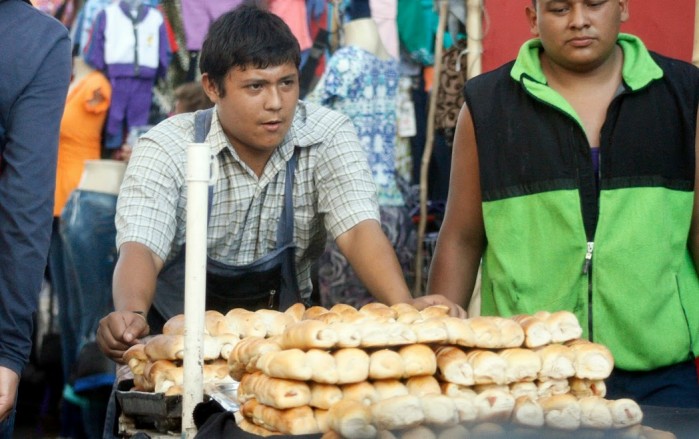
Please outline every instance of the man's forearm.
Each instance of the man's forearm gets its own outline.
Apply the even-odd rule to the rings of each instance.
[[[120,254],[115,268],[113,282],[113,298],[116,311],[140,311],[147,312],[151,306],[155,293],[157,276],[161,266],[155,259],[151,251],[143,244],[129,242],[122,245],[120,249]]]

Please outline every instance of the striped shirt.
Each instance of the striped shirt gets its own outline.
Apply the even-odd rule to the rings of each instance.
[[[311,293],[310,269],[312,261],[324,250],[327,233],[334,239],[360,222],[369,219],[380,221],[375,185],[366,158],[351,121],[340,113],[309,103],[299,102],[292,125],[283,142],[273,153],[259,178],[239,157],[224,134],[215,112],[206,140],[217,160],[218,176],[214,185],[213,206],[209,221],[207,243],[209,257],[222,263],[238,265],[248,264],[270,252],[276,245],[276,234],[283,204],[286,164],[298,146],[299,154],[293,190],[294,220],[294,239],[296,246],[296,267],[301,296],[306,299]],[[162,122],[141,137],[131,157],[120,191],[116,211],[117,247],[126,242],[137,242],[145,245],[166,262],[172,260],[180,251],[185,240],[187,191],[186,172],[186,146],[194,138],[194,113],[187,113],[172,117]]]

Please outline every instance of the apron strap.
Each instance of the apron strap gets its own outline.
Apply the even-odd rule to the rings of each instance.
[[[294,177],[298,156],[298,148],[296,148],[291,158],[287,163],[285,180],[284,199],[284,204],[282,210],[280,221],[277,231],[277,248],[290,243],[293,241],[294,219],[293,196],[293,189]]]

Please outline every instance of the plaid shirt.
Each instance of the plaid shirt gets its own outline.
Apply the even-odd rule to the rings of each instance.
[[[272,155],[259,178],[238,156],[222,130],[215,111],[207,140],[217,159],[218,177],[215,184],[207,241],[209,257],[223,263],[237,265],[248,264],[275,249],[277,228],[283,204],[286,164],[298,146],[299,154],[293,190],[294,218],[294,239],[296,246],[296,269],[302,297],[307,298],[311,292],[310,270],[312,261],[324,250],[327,232],[334,238],[366,219],[380,220],[375,186],[365,156],[350,119],[339,113],[316,105],[299,102],[292,125],[283,142]],[[179,253],[185,240],[187,191],[186,172],[186,146],[194,138],[194,114],[189,113],[171,117],[144,134],[132,154],[120,191],[116,213],[117,247],[126,242],[138,242],[147,246],[166,262]]]

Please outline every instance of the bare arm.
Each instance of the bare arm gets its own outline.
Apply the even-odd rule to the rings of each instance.
[[[137,342],[139,338],[148,334],[149,330],[145,317],[152,303],[155,292],[157,276],[163,265],[163,261],[144,245],[136,242],[126,242],[120,248],[120,254],[115,269],[113,280],[113,296],[115,311],[111,313],[101,320],[97,333],[97,340],[103,352],[115,361],[120,362],[124,351]],[[144,312],[139,314],[133,311]]]
[[[694,201],[689,240],[689,246],[694,262],[695,267],[698,273],[699,271],[699,177],[696,172],[699,168],[699,110],[697,116],[697,128],[695,135],[695,172],[694,195]]]
[[[476,141],[472,118],[465,104],[461,110],[456,127],[449,192],[444,220],[439,235],[430,269],[427,290],[429,294],[442,294],[452,301],[463,306],[467,306],[471,298],[485,241],[485,237],[481,201],[481,192]]]
[[[347,259],[361,281],[377,300],[388,305],[399,303],[410,303],[418,309],[433,305],[445,305],[449,307],[451,316],[465,317],[466,313],[461,307],[441,296],[426,296],[413,298],[407,286],[399,263],[393,248],[383,232],[379,223],[373,220],[364,220],[338,237],[336,241],[342,253]]]
[[[0,422],[3,422],[9,415],[13,409],[17,393],[19,382],[19,375],[11,369],[0,366]]]

